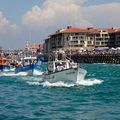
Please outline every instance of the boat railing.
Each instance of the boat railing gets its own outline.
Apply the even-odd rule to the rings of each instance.
[[[66,56],[67,59],[71,61],[73,61],[70,57]]]

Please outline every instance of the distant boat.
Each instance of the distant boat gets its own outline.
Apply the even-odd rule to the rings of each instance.
[[[30,57],[32,56],[28,57],[25,57],[21,58],[21,61],[17,62],[15,66],[16,66],[15,72],[16,74],[22,72],[26,72],[28,76],[29,75],[34,75],[34,72],[37,71],[39,72],[39,75],[42,75],[41,67],[42,63],[41,61],[37,61],[37,58],[35,57]]]
[[[56,59],[53,60],[48,62],[48,67],[47,72],[46,70],[43,74],[43,81],[47,81],[51,83],[53,83],[61,81],[67,83],[73,83],[75,84],[78,80],[82,79],[83,80],[87,72],[87,71],[79,67],[78,68],[78,64],[73,62],[73,61],[66,59],[66,57],[61,57],[64,58],[59,60],[58,57],[59,57],[59,53],[57,53],[54,58]],[[64,56],[63,53],[62,56]]]
[[[8,62],[8,59],[4,57],[0,57],[0,71],[2,72],[10,70],[11,67],[10,66]]]

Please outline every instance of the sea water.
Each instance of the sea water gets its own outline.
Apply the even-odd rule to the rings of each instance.
[[[120,118],[120,65],[100,64],[82,64],[81,67],[87,70],[87,74],[85,78],[83,80],[79,80],[76,84],[66,84],[62,82],[53,83],[45,82],[42,81],[42,76],[40,75],[32,76],[28,76],[24,73],[16,76],[14,73],[2,74],[0,76],[0,120],[57,120],[112,120],[119,120]]]

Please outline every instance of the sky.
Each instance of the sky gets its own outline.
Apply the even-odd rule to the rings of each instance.
[[[37,43],[35,44],[43,43],[44,39],[46,39],[48,35],[52,34],[53,33],[57,30],[62,28],[66,28],[68,26],[72,26],[81,28],[94,27],[101,27],[99,28],[108,27],[120,27],[120,14],[119,16],[120,8],[120,0],[0,0],[0,46],[4,48],[5,49],[20,49],[24,48],[27,41],[31,43]]]

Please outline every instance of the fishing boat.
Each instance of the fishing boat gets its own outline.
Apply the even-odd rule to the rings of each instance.
[[[10,66],[7,58],[3,57],[0,57],[0,71],[2,72],[10,70]]]
[[[34,57],[30,56],[28,57],[24,57],[20,59],[21,60],[17,62],[15,66],[16,66],[15,73],[17,74],[22,72],[26,72],[27,75],[34,75],[34,74],[37,70],[37,75],[42,75],[41,68],[42,61],[41,63],[41,61],[37,61],[37,57]]]
[[[82,68],[78,66],[78,64],[69,59],[67,59],[65,54],[61,53],[63,54],[60,53],[61,58],[60,56],[59,58],[59,53],[55,53],[55,57],[50,61],[48,63],[48,67],[47,72],[46,70],[43,74],[43,81],[47,81],[51,83],[53,83],[61,81],[65,83],[74,83],[74,84],[79,80],[83,80],[87,72],[87,71]]]

